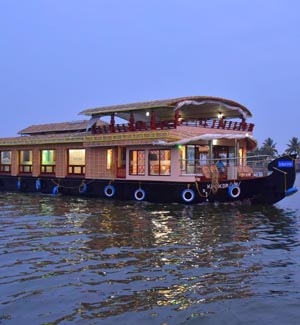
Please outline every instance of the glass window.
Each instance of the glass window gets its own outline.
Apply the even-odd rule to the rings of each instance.
[[[8,173],[11,172],[11,151],[1,151],[1,153],[0,160],[1,158],[0,167],[0,172]]]
[[[1,154],[1,164],[5,165],[4,164],[8,165],[6,164],[11,164],[11,151],[2,151]]]
[[[21,150],[20,153],[20,164],[19,169],[21,173],[31,173],[32,171],[32,151],[30,150]]]
[[[151,150],[150,149],[148,158],[149,162],[149,175],[170,175],[171,171],[170,169],[171,163],[170,159],[171,155],[171,154],[170,150],[163,150],[159,149],[157,150]]]
[[[42,165],[51,165],[55,164],[55,150],[42,150]]]
[[[30,150],[25,150],[23,151],[24,150],[20,151],[20,164],[32,164],[32,151]]]
[[[191,174],[195,173],[195,169],[196,151],[197,153],[196,146],[194,145],[187,145],[186,148],[186,155],[187,171],[185,171],[189,174]]]
[[[131,150],[130,153],[130,167],[129,174],[132,175],[145,175],[145,150]]]
[[[105,168],[110,169],[112,169],[113,153],[113,150],[111,149],[107,149],[107,167]]]
[[[55,150],[42,150],[41,153],[41,172],[44,173],[53,173],[55,172],[55,168],[56,160]]]
[[[68,154],[69,152],[68,159],[68,173],[71,174],[84,174],[85,172],[85,149],[69,149]]]
[[[186,170],[186,146],[183,146],[179,145],[178,147],[180,151],[180,169],[184,171]]]
[[[124,147],[118,147],[118,167],[125,167],[126,165],[126,148]]]
[[[198,157],[196,155],[196,159],[198,158],[198,164],[202,166],[202,165],[206,165],[208,164],[209,156],[209,149],[208,145],[200,145],[198,148]]]

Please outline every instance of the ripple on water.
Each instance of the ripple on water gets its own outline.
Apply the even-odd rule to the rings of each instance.
[[[1,227],[0,234],[0,269],[1,300],[0,322],[19,323],[23,321],[34,324],[57,324],[69,321],[79,323],[110,323],[117,320],[130,323],[138,321],[172,324],[197,321],[221,321],[225,306],[233,311],[238,306],[247,312],[243,301],[253,308],[253,303],[271,302],[278,297],[293,297],[299,301],[299,224],[298,220],[299,210],[291,208],[287,209],[275,206],[211,205],[186,206],[178,205],[157,205],[140,202],[125,203],[106,200],[15,194],[7,194],[0,202]],[[260,310],[260,318],[268,320],[268,315]],[[227,313],[233,324],[237,317]],[[250,313],[247,319],[254,320]]]

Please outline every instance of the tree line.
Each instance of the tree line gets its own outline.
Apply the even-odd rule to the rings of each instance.
[[[259,147],[253,152],[249,155],[267,155],[273,157],[274,157],[278,156],[278,151],[276,148],[276,143],[269,137],[263,142],[261,147]],[[284,154],[297,154],[297,156],[300,156],[300,140],[296,137],[292,137],[287,145],[287,149],[285,150]]]

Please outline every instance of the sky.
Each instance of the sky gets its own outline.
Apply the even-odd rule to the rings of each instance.
[[[16,136],[19,131],[31,125],[80,120],[89,118],[78,113],[89,108],[151,100],[193,96],[215,96],[234,100],[247,107],[254,116],[247,121],[255,124],[254,134],[259,146],[269,137],[273,140],[279,153],[283,153],[292,137],[300,137],[300,14],[300,0],[114,0],[0,0],[0,82],[1,120],[0,137]]]

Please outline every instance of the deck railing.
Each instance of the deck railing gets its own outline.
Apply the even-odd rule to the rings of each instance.
[[[137,131],[154,130],[158,130],[173,129],[177,127],[177,126],[174,120],[165,120],[153,123],[140,121],[136,121],[135,123],[130,123],[111,125],[97,125],[92,128],[92,134],[101,134],[110,133],[129,132]],[[227,120],[222,120],[224,121],[218,119],[212,120],[199,119],[199,120],[188,121],[182,120],[179,125],[186,126],[200,127],[207,128],[242,131],[252,132],[254,128],[254,124],[250,123]]]
[[[254,128],[254,124],[252,123],[247,123],[243,121],[222,120],[220,119],[208,120],[210,119],[198,119],[200,120],[190,121],[181,121],[181,125],[192,126],[217,129],[234,130],[252,132]]]
[[[240,158],[220,159],[194,160],[180,159],[181,173],[182,176],[193,175],[205,179],[211,179],[215,175],[222,179],[234,179],[250,177],[257,177],[266,176],[269,172],[267,166],[271,160],[269,156],[252,156],[254,157]]]

